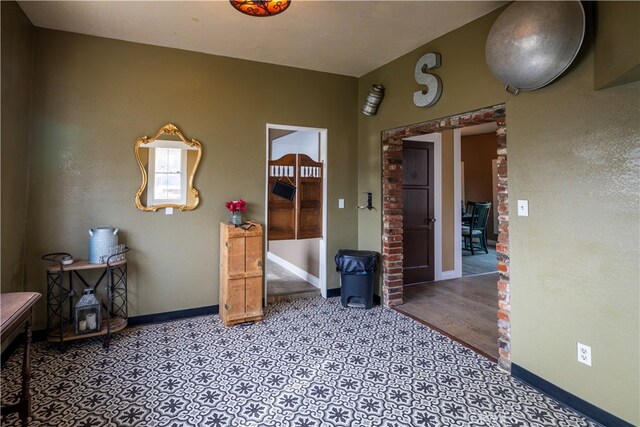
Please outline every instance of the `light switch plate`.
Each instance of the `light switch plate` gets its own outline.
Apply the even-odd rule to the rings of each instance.
[[[527,216],[529,215],[528,206],[528,200],[518,200],[517,203],[517,212],[518,216]]]
[[[339,199],[338,203],[338,207],[341,209],[345,208],[344,207],[344,199],[340,198],[342,199]]]
[[[173,209],[172,207],[169,207],[165,208],[165,214],[168,215],[172,215],[173,213]]]

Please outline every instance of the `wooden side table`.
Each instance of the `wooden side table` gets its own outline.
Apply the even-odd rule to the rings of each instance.
[[[0,293],[0,340],[3,341],[19,328],[24,325],[25,334],[23,359],[22,368],[22,384],[20,397],[17,403],[1,407],[1,414],[4,415],[16,412],[18,413],[23,427],[28,425],[28,417],[30,412],[31,402],[30,386],[29,386],[31,374],[30,354],[32,335],[31,329],[33,314],[33,307],[37,300],[41,297],[41,293],[31,292]]]
[[[128,319],[127,284],[127,259],[115,260],[117,255],[125,254],[131,249],[126,247],[123,252],[110,256],[106,263],[98,264],[92,264],[85,260],[76,261],[71,264],[66,265],[61,262],[60,255],[70,255],[65,253],[54,253],[45,255],[41,258],[54,263],[47,270],[47,304],[48,320],[47,324],[49,332],[46,338],[52,342],[57,342],[64,350],[64,342],[98,336],[105,336],[103,347],[108,348],[111,334],[126,328]],[[107,279],[106,288],[106,302],[101,303],[105,313],[98,332],[78,335],[74,330],[74,303],[82,292],[78,293],[74,284],[74,279],[79,280],[84,288],[91,288],[96,291],[105,278]],[[94,270],[101,273],[100,277],[92,284],[88,283],[82,273]]]

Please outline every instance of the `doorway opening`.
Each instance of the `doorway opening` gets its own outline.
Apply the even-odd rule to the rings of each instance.
[[[508,224],[507,152],[506,145],[505,106],[501,104],[496,106],[454,116],[394,129],[387,130],[382,133],[383,202],[382,265],[382,285],[383,303],[388,306],[398,306],[404,304],[404,266],[403,262],[404,246],[402,231],[404,227],[404,207],[403,193],[398,191],[403,181],[403,147],[405,139],[428,134],[441,133],[452,131],[459,133],[461,128],[493,122],[497,123],[496,137],[498,142],[497,157],[497,182],[498,238],[496,245],[499,276],[493,281],[492,290],[495,296],[496,285],[498,289],[498,305],[492,309],[497,312],[498,322],[493,321],[493,329],[498,331],[497,361],[500,368],[507,371],[511,369],[510,348],[510,310]],[[461,242],[461,222],[462,218],[461,201],[461,189],[460,152],[453,149],[453,189],[449,191],[450,200],[447,204],[452,213],[453,225],[447,231],[452,238],[448,239],[449,248],[444,241],[439,248],[436,243],[434,255],[438,253],[453,259],[453,268],[444,267],[444,271],[451,271],[454,277],[461,277],[461,252],[454,249],[455,242]]]
[[[267,124],[266,150],[265,227],[265,303],[318,295],[326,296],[326,231],[327,211],[326,206],[327,182],[326,178],[327,129]]]
[[[498,142],[496,133],[498,127],[496,121],[482,124],[461,128],[460,153],[460,175],[462,224],[465,231],[461,250],[462,256],[462,277],[469,277],[473,276],[498,273],[497,266],[498,262],[496,248],[498,238],[497,159]]]

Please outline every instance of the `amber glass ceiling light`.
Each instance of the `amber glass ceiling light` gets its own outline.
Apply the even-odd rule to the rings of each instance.
[[[248,15],[261,17],[262,16],[274,16],[284,11],[290,6],[291,0],[230,0],[231,5],[236,9],[241,12]]]

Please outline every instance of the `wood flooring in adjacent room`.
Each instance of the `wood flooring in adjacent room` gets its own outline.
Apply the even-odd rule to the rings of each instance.
[[[476,350],[495,361],[498,357],[497,296],[497,290],[498,272],[404,287],[404,304],[395,308],[399,311],[442,332]]]

